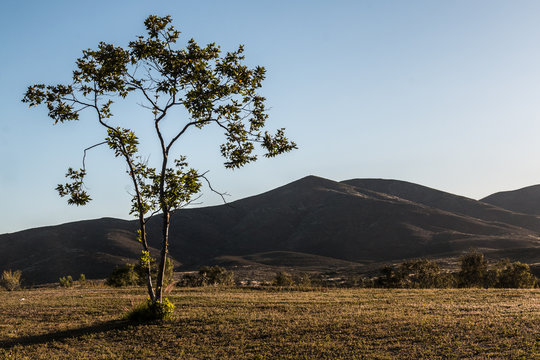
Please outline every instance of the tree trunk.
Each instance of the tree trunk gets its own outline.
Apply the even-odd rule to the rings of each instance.
[[[149,296],[152,301],[155,301],[156,297],[152,283],[151,272],[151,261],[148,261],[146,269],[146,283]],[[143,217],[141,214],[139,221],[140,221],[141,241],[143,246],[143,250],[149,252],[147,241],[146,225]]]
[[[170,213],[168,210],[164,210],[163,213],[162,236],[162,241],[161,254],[158,272],[156,288],[156,293],[155,302],[162,302],[163,289],[163,285],[165,272],[165,267],[168,251],[168,234],[170,222]]]

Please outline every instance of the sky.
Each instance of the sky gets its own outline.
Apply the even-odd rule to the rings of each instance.
[[[224,51],[231,51],[243,43],[248,66],[264,65],[268,73],[260,92],[269,108],[268,129],[286,128],[288,137],[298,143],[299,150],[273,159],[264,159],[234,171],[225,169],[218,149],[223,137],[216,129],[189,133],[175,151],[187,155],[191,166],[207,173],[215,189],[229,193],[228,202],[258,194],[312,174],[337,181],[355,178],[380,178],[404,180],[475,199],[495,193],[540,183],[540,1],[457,0],[453,1],[382,0],[330,1],[302,0],[274,1],[91,1],[0,1],[0,106],[0,233],[85,219],[111,217],[129,219],[130,187],[124,164],[105,147],[94,148],[87,154],[87,186],[93,201],[85,207],[70,206],[54,191],[69,167],[80,168],[84,148],[104,140],[105,134],[92,115],[83,115],[79,121],[53,125],[45,108],[29,108],[20,101],[28,85],[69,83],[76,59],[88,48],[94,48],[101,41],[123,46],[144,33],[143,21],[149,14],[172,16],[175,27],[182,32],[179,47],[192,37],[201,45],[216,41]],[[144,131],[150,119],[146,110],[130,102],[114,106],[114,120],[126,121],[138,130],[148,158],[158,157],[150,131]],[[205,189],[196,206],[220,205],[220,198]]]

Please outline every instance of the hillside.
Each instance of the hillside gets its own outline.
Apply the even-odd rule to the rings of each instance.
[[[420,204],[428,206],[433,208],[487,221],[506,223],[530,229],[536,232],[540,232],[540,217],[535,216],[540,214],[540,205],[538,213],[526,212],[516,210],[487,201],[483,199],[479,201],[445,192],[420,185],[403,181],[380,179],[354,179],[343,181],[342,183],[391,195]],[[540,191],[538,198],[540,202]]]
[[[219,206],[183,209],[172,214],[170,253],[181,269],[195,269],[204,264],[218,263],[233,266],[284,266],[306,269],[337,268],[370,264],[416,257],[448,258],[457,256],[471,248],[478,248],[497,257],[507,256],[532,263],[540,263],[540,244],[537,234],[540,229],[539,217],[514,212],[484,203],[409,183],[391,180],[359,179],[337,182],[313,176],[310,176],[262,194]],[[0,261],[0,269],[22,269],[25,279],[36,283],[57,280],[61,275],[85,273],[89,277],[105,277],[116,264],[136,260],[141,252],[135,237],[136,223],[113,219],[99,219],[28,230],[11,234],[0,235],[0,252],[5,255]],[[159,216],[149,223],[149,242],[157,248],[159,244]]]
[[[0,235],[0,269],[18,269],[23,271],[23,278],[27,284],[57,281],[58,277],[70,274],[75,277],[84,272],[88,278],[102,278],[107,276],[115,265],[124,263],[129,259],[136,259],[140,254],[141,249],[133,234],[136,228],[134,223],[124,220],[105,218],[70,223],[61,225],[31,229],[15,233]]]
[[[480,200],[480,201],[513,211],[533,215],[540,216],[540,184],[531,186],[512,191],[507,191],[495,193]]]

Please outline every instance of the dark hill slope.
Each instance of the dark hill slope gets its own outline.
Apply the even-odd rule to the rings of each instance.
[[[380,179],[353,179],[344,181],[342,183],[357,187],[391,195],[420,204],[422,204],[430,207],[487,221],[494,221],[513,225],[530,229],[536,232],[540,232],[540,217],[535,216],[540,214],[540,205],[537,206],[538,210],[538,214],[521,212],[515,214],[515,210],[505,206],[501,206],[494,202],[485,201],[485,199],[478,201],[416,184],[403,181]],[[540,203],[540,186],[538,189],[538,200]],[[523,199],[520,199],[515,202],[517,203]]]
[[[196,264],[207,259],[224,255],[243,255],[276,251],[288,251],[312,254],[351,261],[376,261],[461,252],[470,247],[495,248],[506,248],[535,246],[538,242],[533,231],[510,224],[490,222],[435,208],[390,195],[316,177],[310,176],[263,194],[234,202],[229,205],[196,209],[186,209],[175,213],[172,228],[171,254],[184,264]]]
[[[540,216],[540,184],[527,187],[512,191],[499,192],[486,197],[480,200],[480,201],[513,211],[533,215]]]
[[[540,262],[539,241],[536,235],[537,218],[514,213],[459,197],[411,184],[417,191],[415,197],[408,193],[385,188],[372,181],[369,189],[358,184],[341,183],[313,176],[309,176],[279,188],[225,205],[201,208],[184,209],[174,212],[170,232],[170,255],[188,269],[211,263],[242,263],[281,264],[313,267],[316,262],[341,266],[348,262],[359,264],[427,256],[439,258],[458,255],[472,247],[497,253],[501,257],[508,251],[518,254],[532,254],[529,262]],[[136,222],[111,219],[99,219],[29,230],[11,234],[0,235],[0,269],[21,269],[28,283],[57,281],[59,276],[85,274],[90,278],[106,277],[115,265],[129,260],[134,262],[140,255],[140,246],[135,238]],[[149,238],[152,246],[159,248],[160,217],[156,216],[149,224]],[[498,214],[497,221],[485,216],[478,208]],[[453,208],[448,204],[452,199],[459,203]],[[442,201],[434,194],[444,194]],[[527,227],[517,226],[523,222]]]
[[[129,260],[133,261],[139,257],[141,250],[135,236],[135,223],[118,219],[105,218],[99,219],[69,223],[57,226],[53,226],[31,229],[15,233],[0,235],[0,269],[18,269],[23,271],[23,276],[27,283],[39,283],[57,281],[60,276],[71,275],[77,278],[82,272],[89,278],[102,278],[107,276],[115,265],[122,264]]]

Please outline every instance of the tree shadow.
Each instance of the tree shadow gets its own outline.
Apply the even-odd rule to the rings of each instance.
[[[25,336],[7,340],[0,340],[0,349],[9,349],[18,345],[30,345],[43,344],[54,341],[61,341],[70,338],[74,338],[86,335],[104,333],[113,330],[121,330],[138,324],[128,320],[114,320],[89,326],[59,331],[45,334]]]

